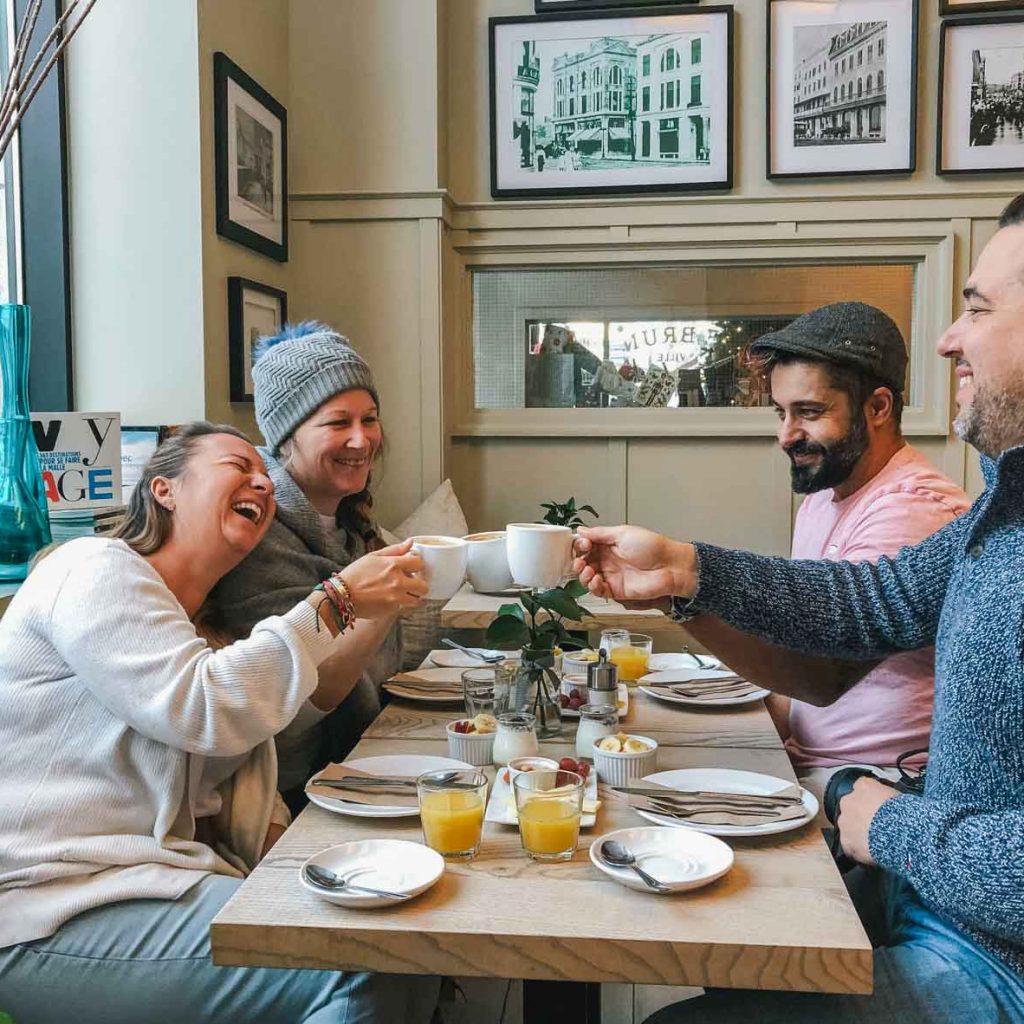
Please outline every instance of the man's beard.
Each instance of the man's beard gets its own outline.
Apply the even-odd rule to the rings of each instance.
[[[857,463],[868,447],[869,441],[863,410],[853,416],[847,435],[829,445],[824,445],[809,441],[798,441],[785,450],[791,461],[791,485],[794,492],[800,494],[808,494],[835,487],[847,480]],[[793,461],[794,457],[808,454],[821,456],[818,464],[796,465]]]
[[[1024,386],[999,390],[986,385],[976,385],[973,402],[966,411],[959,414],[953,422],[954,430],[961,439],[975,447],[981,453],[995,458],[1008,449],[1024,443]]]

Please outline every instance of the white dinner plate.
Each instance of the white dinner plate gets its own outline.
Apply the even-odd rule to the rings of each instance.
[[[694,791],[707,791],[727,793],[766,794],[772,795],[788,788],[794,784],[784,779],[763,774],[731,769],[681,769],[655,773],[645,777],[641,782],[650,782],[683,792]],[[655,824],[696,831],[723,837],[746,837],[777,834],[799,828],[813,820],[818,811],[818,801],[812,793],[801,787],[801,797],[806,813],[804,817],[750,826],[694,823],[634,808],[639,815]]]
[[[485,821],[514,826],[518,826],[518,817],[513,790],[506,778],[507,769],[502,766],[497,768],[494,781],[492,785],[485,814]],[[584,800],[598,800],[597,773],[592,767],[585,783]],[[592,827],[596,821],[596,812],[581,814],[581,828]]]
[[[722,662],[716,657],[706,654],[693,654],[681,653],[657,653],[650,656],[648,662],[649,672],[669,671],[679,669],[698,669],[693,659],[696,657],[700,661],[702,669],[720,669],[724,667]]]
[[[431,651],[424,667],[434,666],[448,668],[493,668],[495,663],[490,664],[456,649],[441,649]],[[481,648],[472,648],[487,656],[499,655],[505,659],[520,659],[520,652],[516,651],[506,652]]]
[[[746,704],[760,701],[769,694],[769,690],[758,688],[750,693],[738,696],[732,696],[697,698],[683,696],[655,688],[650,684],[673,685],[694,682],[707,682],[729,677],[734,674],[728,669],[720,669],[703,671],[691,667],[687,668],[651,672],[639,679],[637,683],[643,692],[656,699],[663,702],[703,707],[726,707]]]
[[[596,867],[619,883],[645,893],[660,895],[643,881],[632,868],[609,866],[599,855],[602,844],[609,840],[617,841],[635,856],[637,865],[673,892],[681,892],[707,885],[726,874],[732,867],[734,856],[729,846],[715,837],[701,832],[655,827],[639,827],[619,830],[604,835],[590,845],[590,858]]]
[[[424,845],[409,841],[390,839],[368,839],[348,842],[331,847],[309,858],[300,870],[300,881],[305,888],[331,903],[357,909],[387,906],[408,901],[346,890],[334,892],[314,885],[306,880],[304,868],[310,864],[329,870],[355,885],[361,885],[411,896],[420,894],[435,884],[445,872],[444,857]]]
[[[452,769],[476,770],[466,762],[445,757],[430,755],[401,755],[384,755],[348,760],[344,762],[345,766],[381,776],[416,777],[428,771]],[[331,812],[359,817],[390,818],[419,816],[418,806],[396,806],[358,804],[338,798],[331,798],[307,792],[309,799],[318,806]]]

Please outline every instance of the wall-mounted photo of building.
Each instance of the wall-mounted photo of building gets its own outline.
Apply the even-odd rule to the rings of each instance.
[[[622,166],[707,165],[711,156],[710,79],[705,61],[706,33],[676,33],[624,38],[605,36],[587,41],[546,40],[524,42],[514,81],[516,118],[512,130],[521,151],[521,167],[554,177],[568,171],[606,170]]]
[[[887,22],[874,21],[822,26],[800,26],[793,30],[795,66],[793,84],[793,146],[878,143],[885,142],[886,135]]]

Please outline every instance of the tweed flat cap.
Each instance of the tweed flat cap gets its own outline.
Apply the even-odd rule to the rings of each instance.
[[[300,424],[328,399],[347,390],[363,389],[369,392],[379,407],[379,396],[369,366],[342,335],[325,325],[315,321],[306,321],[295,325],[288,325],[278,334],[260,339],[254,347],[253,381],[255,414],[258,426],[268,446],[275,454]]]
[[[802,315],[783,329],[760,336],[750,347],[751,354],[781,351],[815,360],[833,363],[859,369],[895,391],[904,391],[908,358],[905,344],[898,326],[887,314],[872,306],[857,302],[841,302],[827,305]]]

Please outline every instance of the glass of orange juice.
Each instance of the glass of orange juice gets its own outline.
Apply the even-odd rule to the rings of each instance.
[[[571,860],[577,846],[584,795],[584,779],[576,773],[558,770],[538,770],[515,775],[513,781],[522,846],[532,859],[543,861]]]
[[[483,772],[468,770],[445,770],[428,772],[418,777],[417,786],[421,822],[426,844],[446,858],[467,860],[476,856],[479,850],[486,803],[487,779]]]
[[[623,633],[611,642],[611,646],[607,648],[608,660],[618,666],[620,680],[629,683],[635,683],[648,672],[648,666],[653,647],[653,640],[651,636],[637,633]]]

